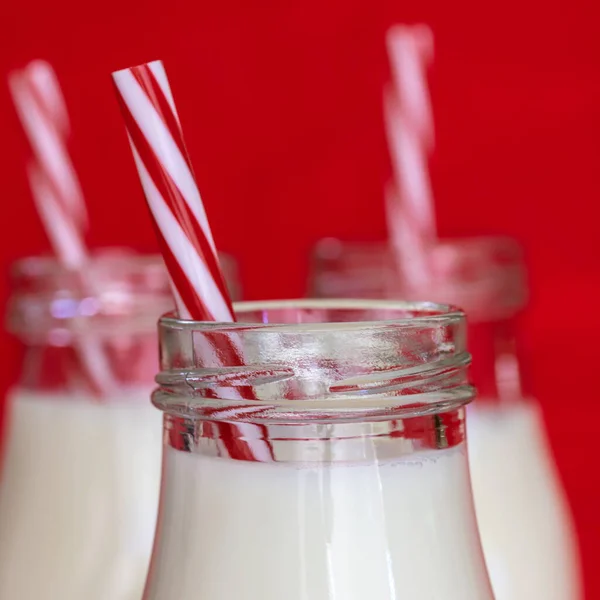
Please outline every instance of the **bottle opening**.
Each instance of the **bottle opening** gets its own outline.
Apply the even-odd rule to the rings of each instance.
[[[314,248],[312,263],[312,292],[315,296],[324,298],[345,297],[400,298],[416,300],[429,299],[458,306],[465,310],[471,321],[486,322],[511,316],[524,307],[527,294],[524,262],[521,248],[513,239],[498,237],[475,237],[458,239],[442,240],[432,247],[427,258],[430,273],[417,282],[411,281],[405,276],[392,248],[387,243],[357,243],[328,239],[321,240]]]
[[[168,412],[211,420],[242,420],[291,422],[384,419],[396,416],[415,416],[452,410],[470,401],[474,393],[466,378],[470,358],[466,346],[464,314],[453,307],[429,303],[344,300],[273,301],[236,304],[237,323],[207,323],[179,320],[167,315],[160,320],[161,371],[157,377],[159,388],[153,395],[154,404]]]
[[[105,248],[92,255],[83,269],[75,270],[63,266],[53,257],[28,257],[15,262],[11,270],[12,293],[7,314],[8,329],[28,343],[42,341],[63,346],[72,343],[72,339],[91,332],[99,338],[145,331],[155,333],[158,316],[174,308],[168,276],[160,255],[144,255],[122,248]],[[228,285],[234,298],[239,298],[239,285],[235,261],[227,255],[220,255]]]

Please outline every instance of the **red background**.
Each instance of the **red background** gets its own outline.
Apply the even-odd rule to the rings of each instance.
[[[309,246],[322,235],[371,240],[385,236],[382,187],[390,172],[381,113],[381,89],[388,72],[383,37],[391,23],[423,21],[431,25],[436,36],[436,59],[431,78],[438,142],[432,168],[440,233],[444,236],[477,233],[509,233],[524,242],[531,271],[532,303],[526,319],[525,341],[532,352],[532,373],[537,395],[543,401],[557,459],[574,511],[582,545],[588,598],[600,598],[600,476],[594,460],[600,410],[595,371],[600,330],[598,244],[600,182],[596,173],[600,127],[600,10],[593,0],[479,2],[359,0],[291,0],[236,2],[129,0],[97,2],[3,2],[0,11],[0,76],[34,58],[47,58],[56,67],[71,109],[74,157],[88,198],[92,222],[90,245],[128,244],[145,251],[156,247],[109,77],[110,71],[160,57],[165,61],[185,131],[191,156],[219,247],[239,258],[247,298],[302,295],[304,291]],[[0,90],[0,110],[4,216],[0,221],[0,257],[4,271],[12,258],[48,250],[28,192],[23,165],[28,153],[5,88]],[[13,341],[2,335],[0,389],[13,379]],[[3,278],[0,299],[6,300],[7,284]]]

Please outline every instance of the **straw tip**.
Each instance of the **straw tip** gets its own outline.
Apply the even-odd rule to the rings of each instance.
[[[387,43],[393,46],[396,44],[402,43],[409,38],[424,44],[433,44],[433,32],[430,26],[425,23],[416,23],[413,25],[407,25],[403,23],[399,23],[391,26],[387,31],[386,35]]]
[[[35,70],[42,69],[48,71],[53,71],[51,64],[47,61],[43,59],[32,59],[26,66],[25,69]]]
[[[404,23],[397,23],[390,26],[387,31],[387,37],[392,36],[394,35],[406,33],[410,28],[410,26]]]
[[[138,64],[133,66],[113,71],[112,74],[113,79],[117,79],[128,73],[130,73],[140,69],[147,68],[164,68],[162,60],[157,59],[155,60]]]
[[[400,24],[393,25],[387,30],[386,37],[386,41],[390,52],[399,51],[407,44],[414,43],[423,52],[432,56],[434,43],[434,35],[430,26],[424,23],[417,23],[412,25]]]
[[[395,24],[388,28],[386,35],[386,40],[389,45],[393,45],[399,41],[404,39],[410,32],[411,26],[404,24]]]

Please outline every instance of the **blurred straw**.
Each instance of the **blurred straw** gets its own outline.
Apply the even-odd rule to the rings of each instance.
[[[87,214],[85,202],[81,187],[66,147],[66,140],[70,130],[68,115],[61,90],[53,69],[46,61],[36,60],[28,64],[23,70],[9,74],[9,85],[13,98],[14,104],[39,166],[44,170],[48,182],[56,197],[64,206],[70,217],[83,231],[87,224]]]
[[[93,289],[84,274],[82,269],[88,260],[88,253],[84,241],[84,229],[87,224],[87,211],[80,185],[66,147],[66,140],[69,130],[68,115],[61,90],[52,67],[44,61],[35,60],[22,70],[9,74],[9,86],[17,112],[36,158],[26,169],[33,197],[46,232],[59,262],[67,268],[81,272],[82,281],[87,289]],[[103,395],[109,394],[115,385],[107,355],[98,339],[88,336],[84,339],[75,339],[74,344],[88,382],[94,392]]]
[[[428,155],[434,145],[434,127],[425,69],[433,54],[433,35],[429,28],[423,25],[410,26],[398,25],[390,29],[386,37],[394,85],[384,87],[383,102],[384,120],[395,182],[386,189],[386,215],[391,242],[400,268],[409,285],[420,287],[430,276],[430,248],[436,241],[435,213],[428,166]]]

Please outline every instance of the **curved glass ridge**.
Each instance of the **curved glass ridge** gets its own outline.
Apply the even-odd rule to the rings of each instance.
[[[232,409],[231,418],[249,419],[248,411],[233,411],[233,407],[260,407],[259,420],[303,421],[307,419],[371,418],[430,414],[462,406],[473,397],[473,389],[467,382],[467,369],[471,359],[466,347],[464,315],[454,307],[425,303],[335,300],[244,303],[236,305],[238,323],[195,323],[166,316],[160,320],[161,371],[157,377],[159,388],[153,395],[154,402],[160,409],[179,414],[197,415],[209,420],[222,420],[222,410]]]

